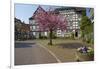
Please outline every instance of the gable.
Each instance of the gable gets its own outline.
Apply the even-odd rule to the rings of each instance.
[[[33,19],[38,13],[39,15],[39,11],[46,12],[40,5],[35,12],[33,14]]]

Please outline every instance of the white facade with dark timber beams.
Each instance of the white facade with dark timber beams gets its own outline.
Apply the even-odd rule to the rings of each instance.
[[[62,36],[65,36],[68,37],[71,36],[71,33],[74,33],[75,36],[77,37],[80,37],[80,22],[82,17],[82,11],[84,11],[85,10],[85,8],[79,8],[78,6],[76,9],[75,7],[63,7],[63,8],[58,8],[54,10],[60,14],[64,15],[66,18],[67,19],[67,29],[66,29],[66,32],[63,32],[59,30],[59,32],[61,32],[61,33],[57,33],[57,36],[61,36],[62,35]],[[63,34],[62,34],[63,33]]]
[[[39,27],[37,22],[35,21],[34,17],[38,14],[38,10],[40,10],[44,12],[45,12],[45,10],[39,6],[35,12],[32,14],[34,15],[29,18],[30,30],[30,37],[35,38],[39,38],[41,36],[45,36],[43,37],[47,36],[47,32],[46,31],[44,32],[39,31]]]
[[[86,8],[82,8],[76,7],[78,8],[74,7],[61,7],[63,8],[59,7],[61,8],[55,8],[54,12],[58,14],[64,15],[66,17],[67,21],[67,26],[66,30],[62,32],[61,30],[57,30],[56,32],[56,36],[59,37],[70,37],[73,32],[75,37],[80,37],[80,23],[82,15],[82,11],[86,10],[84,9]],[[34,18],[36,15],[37,13],[38,15],[38,10],[40,10],[44,12],[46,12],[44,9],[39,6],[35,12],[34,12],[32,17],[29,18],[30,30],[30,36],[34,37],[39,38],[39,35],[42,34],[42,36],[47,36],[48,34],[46,31],[44,32],[39,31],[39,28],[38,23],[35,22]]]

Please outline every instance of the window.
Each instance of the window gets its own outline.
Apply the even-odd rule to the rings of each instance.
[[[69,28],[72,29],[72,26]]]
[[[61,33],[61,30],[57,30],[57,33]]]
[[[76,16],[77,17],[78,17],[77,13]]]
[[[76,29],[78,29],[78,26],[76,26]]]
[[[78,18],[77,15],[76,18]]]
[[[34,20],[30,20],[29,23],[32,24],[33,22],[32,21]]]
[[[73,16],[75,17],[75,13]]]
[[[76,26],[74,23],[73,26]]]
[[[36,32],[33,32],[34,37],[36,34]]]
[[[32,26],[30,26],[30,30],[32,30]]]
[[[33,20],[33,24],[35,24],[35,20]]]
[[[37,29],[39,29],[39,26],[37,26]]]
[[[74,29],[77,27],[73,26],[73,30]]]
[[[81,20],[81,18],[78,18],[78,20]]]
[[[33,26],[33,30],[37,29],[36,28],[36,26]]]
[[[76,21],[78,20],[77,18]]]
[[[75,16],[72,17],[75,18]]]
[[[73,21],[73,25],[74,24],[77,22]]]
[[[78,24],[74,25],[77,26],[78,26]]]
[[[77,21],[76,24],[78,23]]]
[[[35,20],[30,20],[29,23],[31,24],[35,24]]]
[[[44,32],[44,35],[47,36],[47,32]]]

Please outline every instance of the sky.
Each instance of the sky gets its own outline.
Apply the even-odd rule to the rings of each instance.
[[[39,5],[32,5],[32,4],[15,4],[15,17],[21,20],[21,21],[24,21],[25,23],[27,23],[27,24],[29,23],[29,20],[28,19],[31,17],[36,10]],[[45,10],[48,10],[49,8],[55,8],[50,6],[44,6],[42,5],[41,7]],[[55,7],[56,7],[56,6]]]
[[[23,21],[27,24],[29,24],[29,20],[28,20],[33,14],[36,10],[39,5],[27,4],[15,4],[14,8],[15,7],[14,11],[15,9],[15,17],[21,20],[22,21]],[[57,8],[57,6],[51,6],[53,7],[49,6],[41,6],[44,10],[48,10],[50,8]],[[87,16],[89,16],[89,13],[87,12]],[[86,9],[87,10],[88,12],[88,9]]]
[[[15,17],[21,20],[21,21],[25,21],[23,22],[28,23],[29,16],[30,17],[31,17],[36,9],[37,9],[38,6],[36,5],[32,5],[20,4],[15,4]]]

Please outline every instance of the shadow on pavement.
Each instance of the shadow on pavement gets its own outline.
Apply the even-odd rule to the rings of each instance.
[[[60,47],[63,48],[75,49],[76,47],[76,49],[83,46],[83,44],[79,43],[64,43],[60,44],[56,44]]]
[[[15,43],[15,48],[25,48],[32,47],[32,45],[36,44],[34,43]]]

